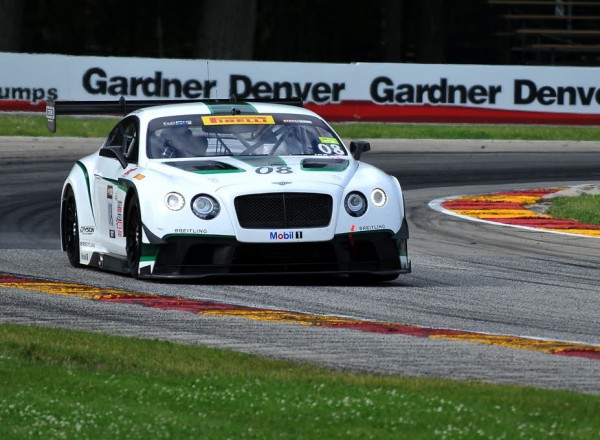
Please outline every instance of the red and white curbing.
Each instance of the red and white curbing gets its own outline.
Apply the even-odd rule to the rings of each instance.
[[[537,337],[486,333],[444,328],[434,328],[394,322],[380,322],[357,318],[332,315],[319,315],[295,311],[233,304],[208,300],[201,300],[108,288],[104,288],[88,285],[32,278],[9,274],[0,274],[0,289],[13,289],[65,296],[85,298],[90,300],[140,306],[224,318],[234,318],[285,324],[320,327],[332,329],[349,330],[388,335],[408,336],[453,341],[469,342],[515,349],[534,351],[546,354],[600,360],[600,346],[581,342],[554,340]]]
[[[582,190],[582,186],[502,192],[482,195],[462,196],[452,196],[431,201],[429,205],[433,210],[473,221],[552,233],[579,236],[600,237],[600,225],[588,224],[573,220],[566,220],[556,219],[546,214],[534,211],[531,207],[551,198],[562,195],[566,196],[577,195],[584,193],[595,193],[597,187],[588,184],[589,191]]]

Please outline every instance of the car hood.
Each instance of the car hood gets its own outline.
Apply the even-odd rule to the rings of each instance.
[[[181,183],[186,182],[192,185],[200,185],[207,191],[217,191],[223,188],[234,185],[243,185],[249,189],[268,188],[272,190],[273,185],[279,185],[289,190],[303,190],[320,185],[334,185],[340,187],[345,187],[356,171],[358,164],[347,158],[321,156],[287,156],[283,157],[263,156],[212,157],[197,159],[185,159],[158,161],[154,162],[148,167]]]

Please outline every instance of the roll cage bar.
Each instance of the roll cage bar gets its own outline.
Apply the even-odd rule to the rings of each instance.
[[[219,109],[219,114],[241,114],[241,110],[235,106],[255,102],[285,104],[303,107],[303,102],[300,98],[284,99],[271,99],[249,100],[238,101],[233,97],[229,99],[180,100],[138,100],[126,101],[123,96],[117,101],[88,101],[78,100],[66,101],[58,100],[60,101],[49,100],[46,104],[46,113],[47,127],[52,133],[56,132],[58,115],[126,115],[134,111],[148,107],[173,104],[194,103],[202,103],[211,105],[220,104],[226,108]]]

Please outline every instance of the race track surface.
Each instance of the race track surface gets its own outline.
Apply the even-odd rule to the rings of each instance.
[[[531,143],[475,141],[408,142],[373,141],[373,150],[362,158],[397,176],[405,191],[410,229],[409,251],[413,262],[413,273],[381,285],[354,285],[343,280],[241,278],[210,280],[194,284],[139,281],[113,274],[70,267],[58,244],[58,210],[61,184],[75,160],[99,147],[100,140],[23,138],[0,138],[0,205],[0,275],[53,283],[20,288],[0,282],[0,321],[73,328],[227,348],[279,358],[315,363],[334,368],[390,374],[445,377],[600,393],[600,359],[574,356],[556,356],[527,345],[542,346],[544,341],[600,348],[600,290],[597,279],[600,238],[559,235],[474,222],[435,211],[428,207],[430,200],[457,195],[468,195],[599,182],[600,143]],[[112,290],[131,294],[179,298],[195,303],[223,304],[237,310],[268,310],[260,316],[289,316],[285,319],[252,319],[242,313],[201,313],[97,299],[93,292]],[[426,337],[402,332],[372,332],[337,326],[308,325],[300,320],[343,320],[383,323],[482,335],[499,340],[495,345],[471,338]],[[521,349],[504,341],[524,341]]]

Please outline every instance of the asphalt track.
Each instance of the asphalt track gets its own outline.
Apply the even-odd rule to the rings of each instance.
[[[294,278],[213,280],[195,284],[147,282],[93,270],[73,269],[58,248],[58,211],[60,187],[74,160],[98,148],[99,140],[0,138],[0,274],[18,275],[20,280],[48,280],[56,283],[0,284],[0,321],[80,329],[228,348],[272,357],[315,363],[332,368],[420,376],[435,376],[600,393],[600,359],[574,356],[556,356],[537,348],[547,342],[600,347],[600,289],[597,284],[600,238],[567,236],[480,223],[446,215],[428,208],[429,201],[442,197],[599,182],[600,143],[453,141],[376,141],[363,159],[397,176],[405,191],[411,235],[409,249],[413,262],[413,273],[379,286],[353,285],[342,280]],[[193,313],[96,299],[94,291],[134,292],[152,298],[177,297],[196,303],[226,305],[243,313]],[[422,330],[405,333],[360,331],[354,326],[313,326],[316,319],[406,325]],[[420,331],[444,330],[446,337],[422,337]],[[448,337],[453,329],[479,337]]]

